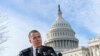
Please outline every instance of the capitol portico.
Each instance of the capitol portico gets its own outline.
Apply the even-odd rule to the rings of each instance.
[[[62,17],[62,13],[60,7],[60,5],[58,5],[58,8],[56,20],[55,20],[48,31],[47,35],[47,39],[45,41],[45,45],[53,47],[57,53],[60,52],[64,55],[62,56],[100,56],[100,36],[97,37],[93,39],[90,39],[87,47],[81,46],[83,47],[79,47],[78,45],[79,41],[75,36],[75,32],[72,28],[70,24]]]
[[[95,37],[97,38],[91,39],[89,42],[89,46],[88,44],[89,48],[90,56],[100,56],[100,36]]]

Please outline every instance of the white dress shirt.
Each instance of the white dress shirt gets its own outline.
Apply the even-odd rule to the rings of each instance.
[[[33,47],[33,56],[36,56],[36,48]]]

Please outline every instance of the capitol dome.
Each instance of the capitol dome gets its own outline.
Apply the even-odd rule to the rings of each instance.
[[[58,10],[57,17],[55,22],[53,24],[51,28],[51,29],[54,28],[62,28],[60,27],[65,28],[69,28],[70,30],[71,27],[69,23],[64,19],[63,20],[61,9],[60,11],[60,7],[59,5]]]
[[[61,52],[65,50],[68,50],[73,48],[77,48],[78,46],[78,40],[79,39],[75,38],[75,33],[68,22],[62,17],[62,13],[60,9],[60,5],[58,5],[58,9],[57,16],[56,20],[55,20],[48,31],[47,36],[47,38],[45,42],[45,45],[50,46],[54,48],[56,52]]]

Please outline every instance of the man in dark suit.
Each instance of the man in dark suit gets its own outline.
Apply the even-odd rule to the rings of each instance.
[[[52,47],[47,46],[43,46],[42,44],[41,33],[40,35],[39,31],[35,30],[33,30],[29,32],[29,36],[27,37],[29,37],[29,41],[32,45],[32,46],[28,48],[21,51],[19,55],[20,56],[57,56],[57,55]]]

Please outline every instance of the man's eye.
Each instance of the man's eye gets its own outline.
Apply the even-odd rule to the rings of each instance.
[[[36,39],[36,37],[33,37],[33,39]]]
[[[42,36],[37,36],[40,38]]]

